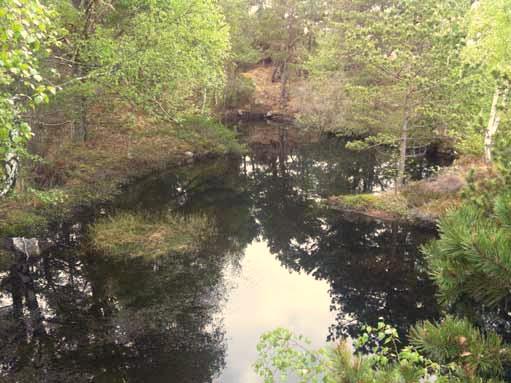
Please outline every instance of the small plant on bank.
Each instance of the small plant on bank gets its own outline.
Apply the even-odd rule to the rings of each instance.
[[[263,378],[265,383],[296,381],[304,383],[415,383],[438,382],[453,383],[498,382],[502,372],[502,363],[508,359],[508,351],[502,344],[502,340],[494,333],[484,335],[467,321],[448,317],[441,323],[424,322],[413,328],[409,334],[413,345],[398,349],[399,340],[397,330],[380,320],[376,327],[364,326],[364,332],[357,338],[352,341],[345,339],[336,345],[330,345],[316,350],[312,349],[310,341],[302,336],[294,335],[291,331],[281,328],[263,334],[257,347],[259,357],[254,366],[258,374]]]

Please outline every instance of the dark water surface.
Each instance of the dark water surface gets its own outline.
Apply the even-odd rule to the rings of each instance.
[[[156,215],[171,211],[181,214],[201,213],[215,224],[216,238],[201,251],[179,256],[114,258],[95,253],[86,246],[85,222],[76,222],[61,227],[62,244],[42,257],[26,260],[23,268],[4,259],[0,265],[0,382],[153,382],[200,383],[207,382],[244,383],[259,382],[251,367],[256,357],[255,347],[260,334],[281,325],[308,336],[318,346],[343,334],[356,334],[361,323],[372,323],[383,317],[403,332],[415,321],[437,316],[433,285],[429,282],[417,246],[432,238],[434,233],[394,224],[347,219],[320,206],[320,198],[335,194],[379,191],[393,184],[386,155],[376,152],[355,153],[345,150],[343,141],[308,136],[308,144],[297,145],[304,138],[283,127],[243,127],[244,136],[251,150],[247,156],[223,158],[147,177],[131,184],[113,206],[106,207],[98,216],[121,211],[141,211]],[[431,168],[424,159],[413,164],[415,178],[428,175]]]

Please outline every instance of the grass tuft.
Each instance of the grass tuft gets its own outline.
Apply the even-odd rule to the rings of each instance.
[[[173,253],[177,254],[196,251],[200,249],[214,234],[210,220],[201,215],[194,215],[186,217],[169,214],[163,218],[156,220],[148,218],[142,214],[122,213],[121,214],[101,220],[90,226],[90,236],[93,247],[107,255],[116,256],[149,257],[158,257]]]

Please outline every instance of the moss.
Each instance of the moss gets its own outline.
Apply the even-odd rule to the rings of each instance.
[[[346,209],[358,210],[362,212],[379,211],[402,217],[406,216],[408,211],[406,199],[404,199],[401,195],[393,193],[386,193],[382,194],[366,194],[348,195],[333,197],[330,202]]]
[[[31,237],[37,237],[46,234],[48,230],[49,223],[63,217],[70,212],[70,197],[61,188],[55,188],[43,191],[30,189],[23,192],[19,192],[5,199],[0,202],[0,237],[20,236]]]
[[[7,214],[3,219],[0,225],[0,236],[4,237],[15,236],[35,237],[43,234],[46,232],[48,224],[48,219],[44,216],[35,212],[22,210],[13,210],[7,213]]]
[[[89,230],[91,242],[94,248],[108,255],[114,256],[157,257],[173,253],[183,253],[198,250],[213,234],[210,221],[203,216],[195,216],[183,217],[170,214],[163,218],[157,220],[153,220],[139,214],[122,213],[102,220],[90,226]]]

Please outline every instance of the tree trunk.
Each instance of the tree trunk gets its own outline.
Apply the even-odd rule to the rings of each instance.
[[[484,156],[487,163],[491,163],[493,158],[492,153],[494,142],[494,137],[498,129],[500,122],[499,105],[499,101],[502,109],[505,109],[507,105],[509,88],[505,86],[504,91],[497,86],[494,94],[490,116],[487,128],[484,139]]]
[[[5,196],[15,187],[19,172],[19,159],[16,153],[12,148],[18,133],[14,130],[11,130],[9,134],[9,138],[11,149],[5,156],[3,163],[3,176],[0,175],[0,198]]]
[[[280,96],[281,100],[281,105],[283,108],[287,106],[288,101],[289,97],[288,85],[289,73],[288,65],[287,61],[284,63],[282,67],[281,80],[281,94]]]
[[[205,87],[203,93],[203,97],[201,109],[201,114],[205,115],[207,104],[207,96],[208,98],[207,91],[207,87]]]
[[[91,34],[94,33],[96,18],[96,6],[97,0],[82,0],[78,1],[73,1],[73,3],[79,10],[84,12],[85,21],[81,36],[84,41],[88,41]],[[74,139],[79,142],[85,142],[88,137],[88,97],[82,94],[78,97],[79,119],[74,130]],[[85,84],[86,80],[82,79],[85,77],[87,71],[83,66],[80,48],[77,48],[73,57],[74,65],[74,73],[77,78],[82,78],[81,82]]]
[[[281,70],[282,64],[279,64],[275,66],[273,71],[272,72],[272,80],[271,78],[272,83],[274,83],[278,81],[280,81],[281,77]]]
[[[484,157],[486,162],[491,163],[492,157],[493,138],[498,128],[500,120],[498,114],[498,103],[500,96],[500,90],[497,85],[494,93],[490,115],[487,128],[485,133],[484,142]]]
[[[409,117],[408,107],[406,104],[404,118],[401,132],[400,145],[400,152],[398,170],[398,177],[396,185],[396,190],[398,190],[404,185],[406,176],[406,158],[408,139]]]
[[[17,155],[14,153],[8,153],[4,162],[4,175],[2,181],[0,185],[0,197],[3,197],[9,193],[15,186],[19,170],[19,161]]]

